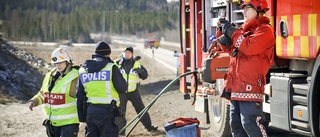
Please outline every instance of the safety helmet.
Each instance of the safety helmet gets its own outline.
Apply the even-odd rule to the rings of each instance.
[[[259,11],[263,11],[265,12],[269,10],[267,1],[265,0],[239,0],[239,2],[241,5],[240,4],[240,9],[242,9],[247,5],[251,5],[254,9],[255,7],[255,10]]]
[[[52,53],[51,58],[51,63],[53,64],[62,62],[67,61],[69,63],[71,63],[72,58],[69,52],[66,48],[59,48],[55,49]]]

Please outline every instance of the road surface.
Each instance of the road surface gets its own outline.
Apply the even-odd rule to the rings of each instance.
[[[174,52],[160,47],[158,49],[152,48],[154,49],[149,48],[145,49],[144,46],[144,44],[140,42],[136,42],[117,40],[112,40],[112,43],[126,44],[131,45],[135,45],[135,50],[139,50],[144,54],[139,56],[144,56],[144,55],[153,59],[154,59],[154,63],[160,63],[166,67],[167,68],[163,71],[168,71],[172,72],[172,74],[176,75],[176,71],[177,57],[174,57]]]

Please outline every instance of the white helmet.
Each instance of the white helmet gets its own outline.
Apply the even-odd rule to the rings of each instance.
[[[53,64],[62,62],[66,61],[70,63],[71,63],[72,58],[69,52],[66,48],[59,48],[55,49],[52,53],[51,58],[51,63]]]

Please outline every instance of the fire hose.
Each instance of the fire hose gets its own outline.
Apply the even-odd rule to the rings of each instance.
[[[120,134],[130,125],[138,118],[139,118],[135,123],[126,136],[127,137],[128,137],[133,130],[147,111],[148,111],[161,95],[170,87],[181,78],[186,76],[189,75],[193,74],[195,82],[194,87],[195,85],[195,91],[194,93],[195,95],[198,87],[196,86],[198,85],[197,81],[197,77],[198,71],[196,70],[194,71],[188,72],[181,75],[177,77],[168,84],[167,85],[147,106],[136,116],[126,125],[119,131],[119,135]],[[194,99],[192,105],[195,103],[195,98],[196,96],[194,95]]]

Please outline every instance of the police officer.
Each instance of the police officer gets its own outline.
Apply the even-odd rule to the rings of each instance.
[[[29,102],[29,109],[33,112],[33,107],[44,104],[46,114],[48,118],[44,121],[47,131],[47,135],[50,137],[77,137],[79,129],[79,124],[76,105],[76,88],[78,81],[79,74],[78,72],[79,66],[73,66],[72,58],[67,49],[63,48],[58,48],[53,51],[51,58],[51,62],[56,67],[46,74],[44,79],[40,90]]]
[[[125,93],[121,93],[120,96],[120,107],[122,108],[124,115],[126,112],[126,108],[128,100],[132,103],[137,113],[140,113],[145,107],[141,98],[138,88],[139,83],[138,82],[139,78],[143,79],[143,80],[147,78],[148,76],[147,70],[142,66],[138,60],[133,58],[133,48],[131,47],[127,47],[124,52],[120,59],[116,62],[121,71],[122,74],[125,79],[128,83],[128,89]],[[145,113],[143,117],[142,116],[141,121],[144,126],[148,131],[152,131],[157,130],[158,127],[152,125],[150,117],[148,113]],[[121,129],[125,126],[127,121],[126,120],[125,115],[119,122],[119,129]],[[125,134],[125,132],[119,134],[121,134],[121,135]]]
[[[79,70],[80,74],[79,83],[77,89],[77,104],[79,119],[80,122],[86,122],[87,126],[86,137],[118,137],[118,127],[114,124],[115,118],[117,114],[117,107],[119,104],[119,97],[118,93],[124,93],[127,89],[127,84],[122,75],[118,67],[114,65],[113,61],[110,58],[111,50],[109,45],[105,41],[101,41],[96,44],[95,52],[92,56],[93,60],[86,60],[83,66]]]

